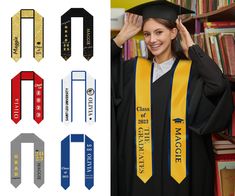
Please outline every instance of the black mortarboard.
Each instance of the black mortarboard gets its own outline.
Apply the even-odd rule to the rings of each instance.
[[[176,118],[172,120],[176,123],[183,123],[184,120],[180,118]]]
[[[165,0],[155,0],[157,1],[153,1],[141,4],[132,8],[129,9],[125,12],[127,12],[143,16],[143,20],[150,18],[160,18],[172,21],[174,21],[177,19],[178,15],[185,14],[194,13],[194,11],[187,9],[178,5],[172,3]]]

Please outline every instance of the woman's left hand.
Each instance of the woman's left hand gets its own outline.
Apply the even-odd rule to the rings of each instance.
[[[176,21],[177,27],[178,30],[180,35],[181,41],[181,46],[183,50],[183,51],[187,58],[189,58],[189,54],[188,53],[189,47],[195,44],[192,39],[190,34],[186,28],[182,23],[181,19],[178,18]]]

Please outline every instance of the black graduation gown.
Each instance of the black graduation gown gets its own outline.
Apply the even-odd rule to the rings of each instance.
[[[112,160],[111,164],[112,196],[210,196],[214,196],[214,160],[211,139],[211,133],[223,130],[227,125],[231,119],[233,108],[232,98],[228,81],[223,76],[217,65],[196,45],[189,48],[189,55],[192,60],[192,66],[190,74],[188,109],[189,141],[189,162],[188,175],[181,184],[176,183],[169,175],[168,162],[168,133],[169,127],[168,123],[169,99],[171,91],[171,87],[170,82],[173,69],[169,71],[152,84],[151,90],[152,112],[152,127],[153,157],[153,175],[145,185],[136,175],[135,150],[135,77],[134,71],[136,59],[120,63],[121,48],[120,50],[112,40],[111,47],[111,55],[112,65],[111,69],[112,101],[112,131],[111,136]]]

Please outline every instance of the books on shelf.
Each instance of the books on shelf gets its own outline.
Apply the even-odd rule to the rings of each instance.
[[[212,138],[213,150],[215,154],[220,155],[231,154],[235,154],[235,143],[234,143],[230,140],[226,139],[220,135],[216,134],[213,134]]]
[[[197,16],[198,15],[199,15],[214,11],[230,5],[234,3],[234,0],[190,0],[181,0],[181,5],[195,11]],[[173,3],[177,3],[178,2],[177,0]]]
[[[137,56],[139,56],[144,58],[148,58],[148,53],[146,45],[144,41],[145,40],[140,40],[133,38],[130,39],[126,42],[124,43],[123,52],[123,59],[125,60],[129,60]]]
[[[214,148],[217,150],[222,150],[225,149],[223,150],[230,149],[235,149],[235,144],[231,143],[233,144],[214,144]]]
[[[224,28],[231,27],[229,28],[235,27],[235,21],[217,21],[215,22],[204,22],[203,25],[204,28]]]
[[[203,33],[197,33],[199,34],[195,34],[191,37],[193,37],[194,42],[200,46],[200,48],[202,48],[205,53],[206,51],[206,47],[205,38],[205,34]]]
[[[220,155],[231,154],[235,154],[235,148],[231,148],[230,150],[229,144],[227,149],[216,149],[214,148],[215,155],[216,154]]]
[[[224,145],[233,144],[233,142],[229,141],[231,140],[226,139],[223,137],[220,136],[222,135],[214,134],[212,136],[212,141],[213,145]]]
[[[215,160],[215,171],[216,177],[215,175],[216,194],[218,196],[230,196],[234,194],[235,180],[235,154],[229,154],[225,155],[216,155]]]
[[[234,76],[235,74],[235,46],[234,33],[232,34],[222,34],[222,42],[223,46],[220,47],[223,47],[225,55],[225,60],[224,58],[225,64],[226,62],[225,68],[227,68],[227,75]]]
[[[234,39],[235,33],[235,21],[220,21],[216,22],[204,22],[203,25],[204,27],[206,51],[210,57],[214,59],[214,60],[218,65],[224,74],[230,76],[235,76],[235,43]]]
[[[235,33],[235,21],[219,21],[215,22],[203,22],[204,32],[198,33],[193,36],[194,40],[194,42],[198,44],[216,63],[224,74],[228,76],[235,76],[235,43],[234,39]]]

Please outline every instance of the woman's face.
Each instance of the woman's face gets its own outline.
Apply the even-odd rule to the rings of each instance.
[[[167,55],[171,55],[171,41],[176,37],[177,33],[177,32],[176,28],[172,29],[169,29],[162,24],[153,19],[150,18],[144,23],[143,30],[144,39],[147,46],[147,47],[154,56],[158,57]]]

